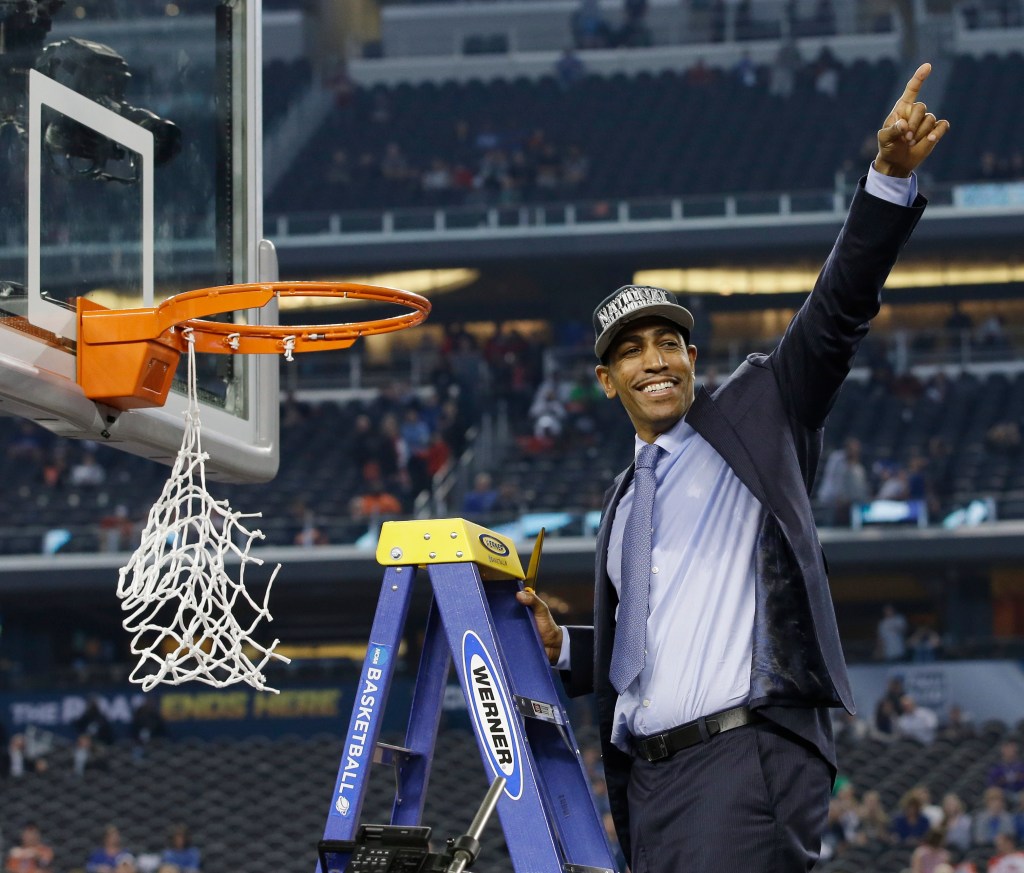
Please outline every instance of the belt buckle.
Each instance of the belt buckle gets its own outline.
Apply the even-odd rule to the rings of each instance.
[[[649,762],[655,762],[669,757],[669,751],[665,736],[663,733],[645,739],[645,749],[648,751],[647,758]]]

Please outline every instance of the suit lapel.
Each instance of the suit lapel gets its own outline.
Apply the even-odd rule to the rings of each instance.
[[[735,430],[722,413],[703,385],[698,392],[693,403],[685,416],[685,420],[718,452],[741,481],[764,506],[771,508],[769,494],[754,462]]]

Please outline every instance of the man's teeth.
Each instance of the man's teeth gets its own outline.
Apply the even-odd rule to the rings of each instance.
[[[671,387],[672,383],[668,381],[651,384],[644,387],[643,392],[650,393],[666,389]]]

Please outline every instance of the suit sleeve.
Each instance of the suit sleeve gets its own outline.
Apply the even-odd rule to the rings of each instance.
[[[566,692],[571,698],[591,693],[594,689],[593,672],[594,640],[594,628],[590,626],[569,626],[564,629],[570,636],[570,660],[569,669],[560,673]]]
[[[867,193],[861,179],[845,223],[812,291],[789,325],[783,338],[769,358],[790,415],[807,427],[818,428],[823,424],[851,367],[855,353],[881,305],[881,291],[890,272],[923,212],[927,201],[920,195],[910,207],[893,204]]]

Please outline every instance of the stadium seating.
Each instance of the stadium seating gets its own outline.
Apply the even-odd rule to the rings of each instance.
[[[57,870],[79,870],[108,822],[120,827],[125,847],[137,854],[160,851],[170,823],[181,821],[188,825],[207,870],[245,869],[248,873],[300,873],[311,869],[328,810],[342,745],[339,736],[207,740],[183,738],[152,743],[142,761],[134,759],[126,742],[115,744],[105,756],[103,769],[87,770],[83,778],[72,775],[69,749],[63,748],[52,757],[50,770],[7,783],[0,795],[0,821],[13,829],[26,820],[39,822],[46,840],[55,848]],[[993,721],[979,725],[975,735],[955,742],[941,739],[926,747],[909,741],[839,740],[840,775],[853,783],[858,796],[870,788],[879,791],[886,809],[892,812],[902,794],[915,785],[925,785],[936,802],[949,790],[958,794],[971,812],[980,807],[988,769],[997,760],[1000,741],[1012,737],[1024,741],[1024,729]],[[488,787],[471,734],[450,728],[439,735],[423,818],[438,839],[463,833]],[[822,866],[823,873],[897,873],[909,866],[910,848],[873,843],[848,849]],[[386,768],[378,766],[373,771],[361,822],[387,823],[395,785]],[[485,830],[480,867],[500,873],[512,873],[496,819]],[[595,745],[593,730],[585,727],[576,732],[581,748]],[[978,846],[967,853],[983,867],[992,849]]]
[[[268,212],[348,210],[459,202],[469,195],[450,191],[440,198],[423,194],[418,177],[437,159],[475,171],[482,155],[473,141],[481,131],[496,134],[500,148],[510,155],[527,147],[527,140],[538,130],[561,151],[577,145],[590,161],[586,180],[571,190],[526,190],[524,199],[632,197],[831,188],[836,171],[846,162],[857,164],[864,134],[877,128],[877,106],[887,104],[895,87],[896,67],[890,60],[858,61],[842,69],[836,101],[814,89],[809,66],[790,99],[769,95],[765,70],[754,88],[746,86],[730,74],[716,74],[711,82],[695,84],[684,73],[590,76],[568,89],[560,88],[554,78],[506,80],[408,84],[357,90],[350,105],[331,114],[268,199]],[[406,180],[383,178],[379,163],[389,143],[396,143],[414,172]],[[341,184],[324,184],[334,152],[346,150],[352,179]],[[818,119],[833,117],[836,104],[844,106],[842,124],[820,124]],[[725,123],[719,112],[723,106],[743,124]],[[457,122],[467,125],[469,137],[459,135]]]
[[[983,379],[966,373],[949,382],[944,399],[934,399],[919,383],[905,381],[895,386],[874,381],[848,380],[826,427],[826,453],[851,436],[861,440],[866,467],[906,463],[914,450],[926,454],[933,438],[943,441],[949,452],[930,459],[928,472],[940,501],[938,518],[978,497],[994,497],[999,518],[1024,518],[1024,474],[1020,446],[994,445],[990,432],[995,424],[1024,422],[1024,379],[995,371]],[[367,407],[362,401],[351,400],[310,405],[303,420],[282,428],[281,470],[271,485],[212,485],[214,496],[230,500],[235,507],[263,511],[266,545],[290,545],[301,525],[293,510],[299,502],[312,511],[330,543],[352,543],[366,531],[366,524],[350,517],[349,502],[359,489],[360,473],[350,456],[351,421]],[[19,525],[0,532],[0,554],[38,553],[46,530],[68,528],[74,535],[61,551],[97,551],[100,547],[103,517],[111,514],[118,503],[127,503],[132,518],[143,518],[166,480],[166,469],[135,457],[101,450],[99,456],[108,476],[101,487],[41,488],[42,463],[0,455],[0,476],[6,484],[0,505],[17,514]],[[563,438],[538,442],[531,438],[528,420],[521,423],[499,466],[492,471],[497,482],[511,483],[527,512],[599,510],[602,490],[629,458],[632,434],[628,419],[612,405],[601,402],[571,416]],[[0,444],[8,446],[17,438],[18,422],[0,418]],[[62,444],[72,463],[81,452],[74,442]],[[57,445],[39,430],[40,443]]]

